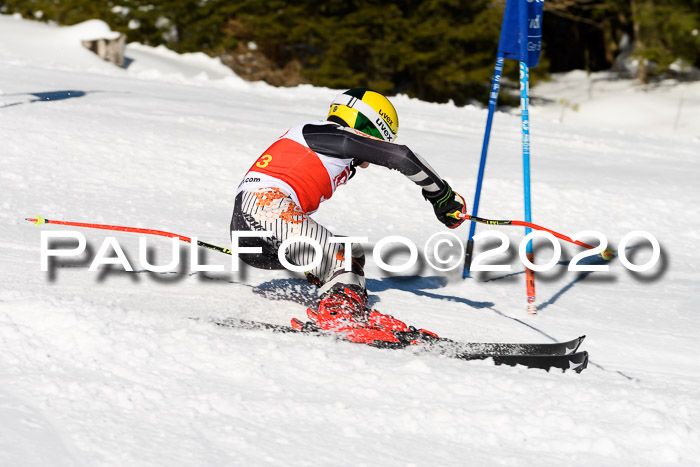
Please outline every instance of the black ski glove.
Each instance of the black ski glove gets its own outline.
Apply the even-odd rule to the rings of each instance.
[[[449,184],[443,180],[445,186],[437,192],[426,192],[424,189],[422,193],[425,199],[431,202],[437,219],[451,229],[455,228],[462,224],[467,219],[459,216],[459,214],[466,215],[466,203],[463,197],[457,193],[453,191]]]

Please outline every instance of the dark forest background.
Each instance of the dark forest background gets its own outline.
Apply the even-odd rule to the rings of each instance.
[[[129,41],[156,46],[162,44],[177,52],[202,52],[219,57],[245,79],[264,80],[274,85],[287,86],[305,83],[336,88],[368,87],[391,95],[400,92],[429,101],[444,102],[451,99],[458,104],[487,100],[505,0],[411,0],[395,1],[349,0],[301,0],[294,2],[269,0],[0,0],[0,13],[20,13],[23,17],[69,25],[96,18],[106,21],[113,30],[123,32]],[[612,69],[625,77],[636,77],[644,83],[660,77],[689,75],[678,70],[691,66],[700,67],[700,0],[546,0],[543,24],[543,55],[539,66],[533,70],[533,80],[546,79],[549,73],[580,69],[595,71]],[[505,76],[515,78],[516,64],[508,60]]]

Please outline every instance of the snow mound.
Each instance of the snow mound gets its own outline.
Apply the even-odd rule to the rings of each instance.
[[[621,79],[613,72],[600,72],[589,74],[584,71],[578,70],[554,75],[550,82],[543,82],[532,88],[533,104],[531,108],[536,125],[539,118],[585,128],[602,128],[636,133],[657,134],[687,138],[700,138],[700,82],[679,82],[675,80],[668,80],[642,85],[635,80]]]
[[[246,82],[231,69],[223,64],[219,58],[213,58],[203,53],[193,53],[179,54],[163,46],[153,47],[137,43],[129,43],[126,49],[126,55],[128,62],[128,72],[135,76],[150,79],[163,79],[171,81],[188,82],[204,82],[212,80],[220,80],[233,87],[249,88],[250,84]]]
[[[210,57],[203,53],[178,54],[163,46],[152,47],[132,42],[125,47],[126,70],[106,62],[83,46],[82,41],[118,38],[120,33],[111,30],[104,21],[94,19],[76,25],[64,27],[24,20],[17,15],[0,15],[0,58],[17,64],[31,62],[33,66],[43,66],[56,69],[84,71],[119,76],[126,74],[141,79],[200,85],[210,81],[216,81],[218,86],[242,89],[249,89],[253,86],[266,87],[264,83],[251,84],[243,80],[217,58]]]
[[[83,46],[81,41],[102,38],[114,38],[116,33],[112,32],[104,21],[92,20],[74,26],[64,27],[23,20],[17,16],[0,15],[0,56],[3,60],[18,64],[29,63],[33,66],[66,70],[74,70],[105,73],[116,73],[123,71],[111,64],[106,62]]]
[[[121,35],[119,32],[111,31],[109,25],[103,21],[98,19],[93,19],[71,26],[63,27],[59,29],[63,36],[76,42],[81,41],[89,41],[103,39],[111,40],[116,39]]]

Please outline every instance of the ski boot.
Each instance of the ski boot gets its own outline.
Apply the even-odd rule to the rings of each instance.
[[[424,343],[431,339],[438,340],[437,335],[424,330],[419,330],[408,326],[402,321],[374,310],[366,310],[367,299],[365,291],[356,286],[343,286],[332,289],[322,296],[318,310],[307,309],[307,315],[312,322],[304,323],[294,318],[291,325],[296,329],[302,331],[310,331],[319,330],[333,332],[342,339],[357,343],[361,343],[377,347],[392,348],[398,348],[413,344]]]

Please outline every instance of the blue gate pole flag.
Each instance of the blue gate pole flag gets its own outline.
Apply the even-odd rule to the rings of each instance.
[[[544,0],[507,0],[501,28],[496,66],[492,83],[486,129],[483,142],[472,215],[477,216],[493,117],[497,101],[503,64],[503,59],[514,59],[520,61],[520,83],[522,120],[521,125],[522,136],[525,214],[526,223],[531,221],[530,181],[529,87],[529,68],[535,67],[539,62],[541,47]],[[469,277],[469,271],[473,249],[473,240],[476,224],[472,221],[467,245],[463,277]],[[528,267],[527,276],[528,312],[535,313],[534,274]],[[529,241],[526,253],[532,262],[532,245]],[[527,235],[531,229],[526,229]]]
[[[504,54],[505,59],[514,59],[527,64],[528,68],[535,68],[539,62],[542,34],[541,30],[544,0],[507,0],[501,30],[498,51]],[[521,41],[521,36],[527,36],[526,41]]]

